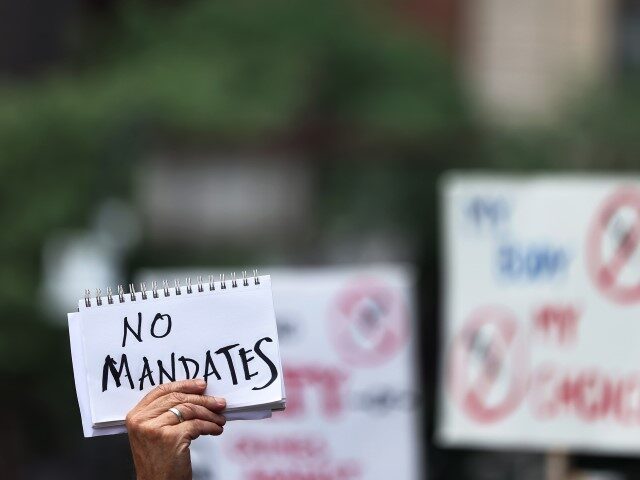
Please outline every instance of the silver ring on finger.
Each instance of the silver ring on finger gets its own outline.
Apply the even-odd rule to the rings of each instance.
[[[175,408],[176,407],[172,407],[167,410],[172,413],[178,418],[179,422],[180,423],[184,422],[184,418],[182,414],[179,409]]]

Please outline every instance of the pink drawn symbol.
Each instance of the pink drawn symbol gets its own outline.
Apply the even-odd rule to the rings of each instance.
[[[640,190],[632,187],[624,187],[617,190],[607,198],[597,213],[591,225],[587,240],[586,257],[587,267],[592,280],[599,290],[610,299],[621,304],[626,304],[640,301],[640,259],[637,252],[640,240]]]
[[[474,311],[454,340],[452,347],[448,376],[454,399],[459,405],[468,417],[479,423],[488,424],[500,421],[516,410],[520,405],[527,391],[529,381],[528,376],[528,351],[526,338],[514,314],[506,308],[494,306],[486,306]]]
[[[409,328],[408,311],[403,299],[396,290],[379,281],[371,279],[360,279],[341,291],[332,306],[329,317],[329,337],[343,361],[352,366],[371,367],[380,365],[391,359],[406,343]]]

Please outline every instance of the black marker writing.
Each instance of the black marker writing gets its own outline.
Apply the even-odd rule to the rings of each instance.
[[[126,354],[122,354],[121,358],[120,367],[118,370],[116,367],[116,361],[110,356],[106,357],[103,369],[102,384],[102,392],[106,391],[108,386],[108,376],[110,372],[118,388],[122,385],[120,379],[124,371],[126,371],[125,377],[129,380],[130,385],[132,390],[135,386],[131,377]]]
[[[253,351],[252,349],[248,349],[240,348],[239,352],[244,370],[245,380],[250,380],[254,376],[258,374],[258,372],[250,373],[249,368],[249,362],[256,358],[253,356],[247,358],[247,354]]]
[[[170,382],[175,381],[175,353],[171,353],[171,373],[166,371],[163,366],[162,360],[157,361],[159,372],[159,384],[165,383],[163,381],[163,376],[166,376]]]
[[[124,330],[123,334],[122,347],[125,347],[126,344],[127,334],[128,331],[132,333],[138,341],[138,342],[142,342],[142,334],[141,330],[142,326],[142,314],[138,312],[138,323],[137,332],[133,330],[129,324],[127,317],[124,317],[124,322],[123,326]]]
[[[199,364],[196,360],[186,357],[182,356],[178,359],[181,363],[182,362],[185,373],[186,379],[192,379],[196,378],[199,372]],[[190,373],[190,370],[187,364],[188,363],[190,363],[195,366],[195,370],[192,376]]]
[[[270,370],[271,376],[270,380],[266,384],[261,387],[253,387],[253,390],[261,390],[266,388],[274,382],[278,376],[278,372],[273,362],[264,354],[260,348],[261,342],[266,341],[270,343],[274,341],[269,337],[265,337],[256,342],[254,348],[255,352],[264,362],[268,364]]]
[[[151,335],[155,338],[163,338],[167,336],[171,331],[172,325],[172,321],[170,315],[158,313],[155,317],[152,323],[151,328]],[[167,322],[165,333],[161,335],[156,335],[155,331],[157,320],[166,320]]]
[[[139,389],[142,390],[144,389],[144,378],[148,378],[151,384],[151,385],[155,385],[152,374],[153,372],[150,367],[149,364],[147,357],[143,357],[143,361],[144,365],[143,367],[142,374],[139,380]]]
[[[233,385],[237,385],[238,383],[233,361],[229,352],[232,349],[238,346],[240,344],[234,344],[219,349],[214,353],[218,354],[223,353],[227,361]]]
[[[208,378],[212,375],[215,375],[218,380],[221,380],[221,377],[215,365],[211,356],[210,350],[206,351],[205,365],[205,369],[203,379],[204,377],[205,382],[208,382]]]
[[[150,330],[152,337],[157,338],[164,338],[171,332],[172,326],[172,320],[170,315],[167,314],[157,313],[152,322]],[[127,337],[128,331],[140,342],[142,342],[142,313],[138,313],[137,329],[135,330],[130,325],[127,317],[124,317],[122,347],[126,346]],[[167,322],[163,333],[160,334],[156,332],[156,325],[161,319]],[[160,328],[160,332],[162,332],[162,328]]]
[[[143,356],[134,363],[123,353],[119,363],[110,356],[106,357],[102,366],[102,392],[108,390],[111,376],[116,388],[127,387],[122,377],[127,378],[130,389],[146,390],[151,386],[181,379],[196,379],[202,369],[204,381],[216,380],[237,385],[241,382],[253,382],[251,390],[262,390],[273,384],[278,377],[279,373],[274,362],[265,351],[265,343],[273,343],[272,337],[262,337],[251,348],[243,347],[238,343],[223,346],[214,351],[208,349],[204,355],[192,358],[172,352],[166,358],[149,360],[148,356]],[[238,375],[234,361],[239,361],[242,366],[242,374]],[[169,315],[158,315],[157,320],[169,321]],[[134,372],[135,380],[131,376],[132,368]],[[138,337],[133,328],[131,333]],[[255,385],[259,382],[264,385]],[[153,368],[157,365],[157,370]]]

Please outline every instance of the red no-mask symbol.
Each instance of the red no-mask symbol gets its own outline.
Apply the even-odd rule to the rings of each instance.
[[[452,347],[448,376],[454,399],[460,406],[467,416],[479,423],[485,424],[498,422],[506,417],[519,407],[527,391],[529,379],[527,339],[514,314],[504,307],[487,306],[474,311],[454,340]]]
[[[337,297],[330,311],[329,336],[341,358],[351,366],[372,367],[380,365],[392,359],[405,344],[408,337],[409,325],[409,315],[405,302],[397,290],[379,281],[372,279],[360,279],[343,290]]]
[[[640,190],[633,187],[624,187],[619,189],[607,198],[596,214],[589,231],[586,252],[588,270],[593,282],[602,293],[610,299],[618,303],[625,304],[640,301],[640,256],[638,252],[640,239]]]

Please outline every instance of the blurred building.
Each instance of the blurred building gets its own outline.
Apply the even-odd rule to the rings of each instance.
[[[615,16],[620,3],[607,0],[568,0],[560,2],[551,0],[476,0],[466,2],[462,20],[462,60],[465,76],[482,115],[499,124],[547,121],[557,116],[572,100],[576,100],[591,86],[606,79],[613,63]]]
[[[551,0],[426,0],[408,2],[410,15],[420,19],[426,30],[458,58],[458,63],[480,118],[496,125],[515,125],[547,123],[555,119],[590,89],[606,83],[619,71],[637,67],[640,61],[640,16],[638,2],[631,0],[570,0],[559,2]]]
[[[501,164],[479,154],[477,137],[487,130],[513,126],[551,125],[598,86],[614,84],[618,76],[640,68],[640,2],[633,0],[390,0],[404,21],[422,26],[424,51],[399,36],[384,37],[385,31],[356,30],[353,19],[339,25],[347,34],[336,41],[339,2],[317,3],[318,24],[309,26],[306,8],[277,1],[285,23],[276,22],[265,3],[255,1],[259,14],[229,4],[229,17],[213,28],[198,16],[198,7],[225,3],[163,0],[172,17],[186,16],[197,26],[176,32],[166,28],[156,3],[119,0],[0,1],[0,80],[11,79],[3,100],[15,100],[0,131],[0,159],[5,227],[3,276],[12,287],[0,302],[11,339],[24,328],[24,338],[42,338],[42,345],[54,345],[47,331],[33,333],[17,303],[32,304],[28,287],[41,282],[47,302],[63,299],[59,286],[73,299],[82,286],[94,286],[101,265],[105,284],[143,267],[218,265],[361,263],[383,261],[422,262],[423,358],[427,390],[435,389],[434,363],[437,346],[438,290],[437,179],[447,168],[548,167],[536,158],[526,166],[514,155]],[[48,430],[13,419],[12,431],[33,443],[13,449],[41,462],[42,478],[53,478],[44,454],[67,448],[66,470],[77,475],[82,457],[85,473],[128,456],[126,440],[114,438],[111,444],[81,443],[76,430],[58,427],[64,421],[77,421],[71,385],[56,410],[35,388],[30,393],[34,410],[50,417]],[[439,449],[431,443],[428,451],[430,478],[483,479],[506,478],[532,479],[544,476],[543,455],[476,452]],[[104,199],[122,198],[141,228],[138,239],[104,221]],[[39,362],[27,363],[5,354],[15,366],[15,385],[38,375]],[[44,359],[57,358],[61,366],[57,379],[70,383],[67,358],[34,345]],[[134,31],[123,41],[124,6],[144,5],[128,28]],[[432,46],[447,59],[444,68],[438,57],[424,58]],[[68,353],[66,334],[59,328],[59,351]],[[470,106],[457,89],[457,81],[465,82]],[[427,405],[426,431],[432,427],[434,414]],[[41,312],[26,310],[39,329]],[[193,54],[181,76],[184,53]],[[457,78],[449,75],[449,62],[458,67]],[[636,161],[637,142],[627,147]],[[616,136],[606,131],[604,138],[618,144]],[[475,114],[472,122],[466,117],[469,105]],[[206,96],[220,88],[220,98]],[[82,75],[95,67],[99,75]],[[218,83],[220,70],[229,76]]]

